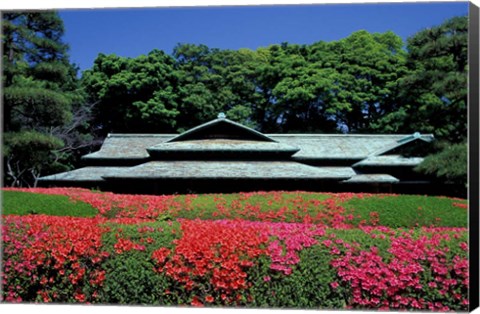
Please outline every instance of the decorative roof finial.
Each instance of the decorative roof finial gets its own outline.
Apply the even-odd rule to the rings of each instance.
[[[217,117],[219,119],[225,119],[226,117],[225,113],[221,112],[220,112]]]
[[[414,138],[417,139],[421,137],[421,134],[419,132],[415,132],[413,135]]]

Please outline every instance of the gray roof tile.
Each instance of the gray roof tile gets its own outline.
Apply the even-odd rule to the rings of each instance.
[[[299,147],[301,150],[293,156],[296,158],[315,159],[364,159],[379,152],[388,151],[396,147],[403,145],[400,141],[409,135],[370,135],[330,134],[306,135],[302,134],[282,135],[273,134],[269,136],[279,142]]]
[[[394,183],[399,182],[399,179],[387,174],[359,174],[353,176],[347,180],[341,181],[344,183]]]
[[[101,176],[110,175],[114,175],[126,169],[126,167],[85,167],[74,170],[52,175],[46,176],[39,178],[40,181],[105,181]]]
[[[353,167],[374,166],[416,166],[420,164],[424,159],[420,157],[411,157],[407,158],[399,155],[383,155],[381,156],[373,156],[363,160],[353,165]]]
[[[301,149],[287,144],[274,142],[244,141],[246,140],[215,139],[209,139],[207,140],[198,140],[175,142],[169,142],[156,145],[148,148],[147,151],[166,152],[183,152],[190,151],[194,152],[198,151],[207,152],[220,152],[224,151],[229,152],[241,152],[245,151],[262,152],[291,152],[292,154],[297,152]]]
[[[164,179],[168,178],[183,179],[191,178],[200,179],[213,179],[217,178],[236,179],[341,179],[346,179],[356,174],[351,167],[315,167],[288,161],[270,161],[266,162],[258,161],[152,161],[140,165],[129,168],[123,172],[114,173],[104,176],[105,179],[135,178],[140,177],[151,179]]]
[[[96,152],[83,156],[84,159],[135,159],[148,158],[149,154],[146,150],[148,147],[153,146],[166,141],[174,136],[174,134],[162,134],[158,135],[154,134],[150,135],[146,134],[110,134],[105,140],[100,150]]]
[[[378,155],[387,151],[405,144],[402,139],[408,138],[412,135],[362,135],[328,134],[267,134],[268,137],[278,142],[278,143],[300,148],[300,151],[293,156],[298,159],[363,159],[373,155]],[[105,139],[104,143],[99,151],[85,156],[86,159],[99,158],[115,159],[138,158],[148,158],[147,148],[164,143],[176,136],[172,134],[151,135],[139,134],[111,134]],[[432,138],[431,135],[422,135],[422,139],[427,140]],[[265,144],[268,142],[261,142]]]

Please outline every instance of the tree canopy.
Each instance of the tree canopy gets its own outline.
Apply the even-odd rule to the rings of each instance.
[[[194,126],[213,118],[221,111],[226,112],[229,117],[255,127],[265,132],[362,132],[374,130],[371,123],[386,112],[390,112],[398,93],[397,81],[406,71],[406,53],[402,49],[402,40],[391,32],[380,34],[371,34],[365,31],[359,31],[340,41],[327,43],[321,42],[310,45],[299,45],[284,43],[255,50],[241,49],[236,51],[211,49],[204,45],[181,44],[176,46],[171,57],[155,49],[146,56],[134,58],[99,55],[92,69],[85,72],[83,82],[91,97],[100,101],[97,114],[107,132],[131,131],[138,132],[180,131]]]
[[[179,132],[214,118],[220,112],[226,112],[228,117],[264,132],[385,133],[432,133],[439,139],[457,143],[466,139],[466,125],[467,17],[455,17],[438,26],[421,31],[409,38],[405,46],[401,38],[392,32],[372,33],[362,30],[338,41],[326,42],[321,41],[308,45],[282,43],[256,49],[222,50],[201,45],[177,44],[171,56],[157,50],[135,58],[99,55],[92,69],[85,72],[83,83],[91,99],[100,102],[96,116],[104,134],[111,132]]]
[[[455,143],[459,143],[466,140],[467,134],[467,50],[468,22],[467,17],[455,17],[438,26],[418,32],[407,40],[407,62],[408,72],[398,80],[399,94],[398,101],[391,112],[383,116],[378,123],[379,129],[404,132],[411,132],[417,130],[434,134],[439,139]]]

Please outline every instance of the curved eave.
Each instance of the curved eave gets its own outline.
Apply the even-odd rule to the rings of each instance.
[[[400,167],[404,166],[405,167],[414,167],[420,164],[425,158],[419,157],[412,157],[408,158],[397,155],[385,155],[383,156],[373,156],[356,163],[352,167],[396,167],[396,166]]]
[[[134,156],[123,156],[121,157],[103,154],[99,154],[91,153],[93,154],[86,155],[81,157],[82,160],[89,160],[116,161],[120,161],[124,160],[128,161],[147,160],[150,156],[146,153],[142,155]]]
[[[357,175],[353,176],[347,180],[342,181],[342,183],[356,184],[373,183],[398,183],[400,180],[390,175],[386,174],[359,174],[361,175]]]

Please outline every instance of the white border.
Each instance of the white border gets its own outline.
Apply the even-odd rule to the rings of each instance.
[[[343,0],[249,0],[136,0],[76,0],[72,1],[44,0],[40,1],[30,0],[1,0],[0,5],[0,10],[45,9],[74,9],[97,8],[125,8],[203,6],[234,6],[257,5],[319,4],[378,3],[408,3],[463,2],[467,1],[437,0]],[[304,314],[320,312],[311,310],[278,310],[240,309],[220,308],[216,309],[208,308],[170,308],[148,307],[113,306],[58,305],[26,305],[0,304],[0,313],[22,313],[26,312],[40,314],[60,314],[107,313],[123,314],[128,313],[194,313],[203,314],[212,313],[221,314],[226,313],[245,314],[254,313],[258,314],[265,313],[281,314],[285,313],[292,314]],[[391,314],[391,312],[384,312],[346,311],[342,310],[334,311],[322,311],[321,312],[346,314],[363,313],[386,313]],[[480,6],[480,0],[471,0],[475,5]],[[479,314],[480,308],[473,312]]]

